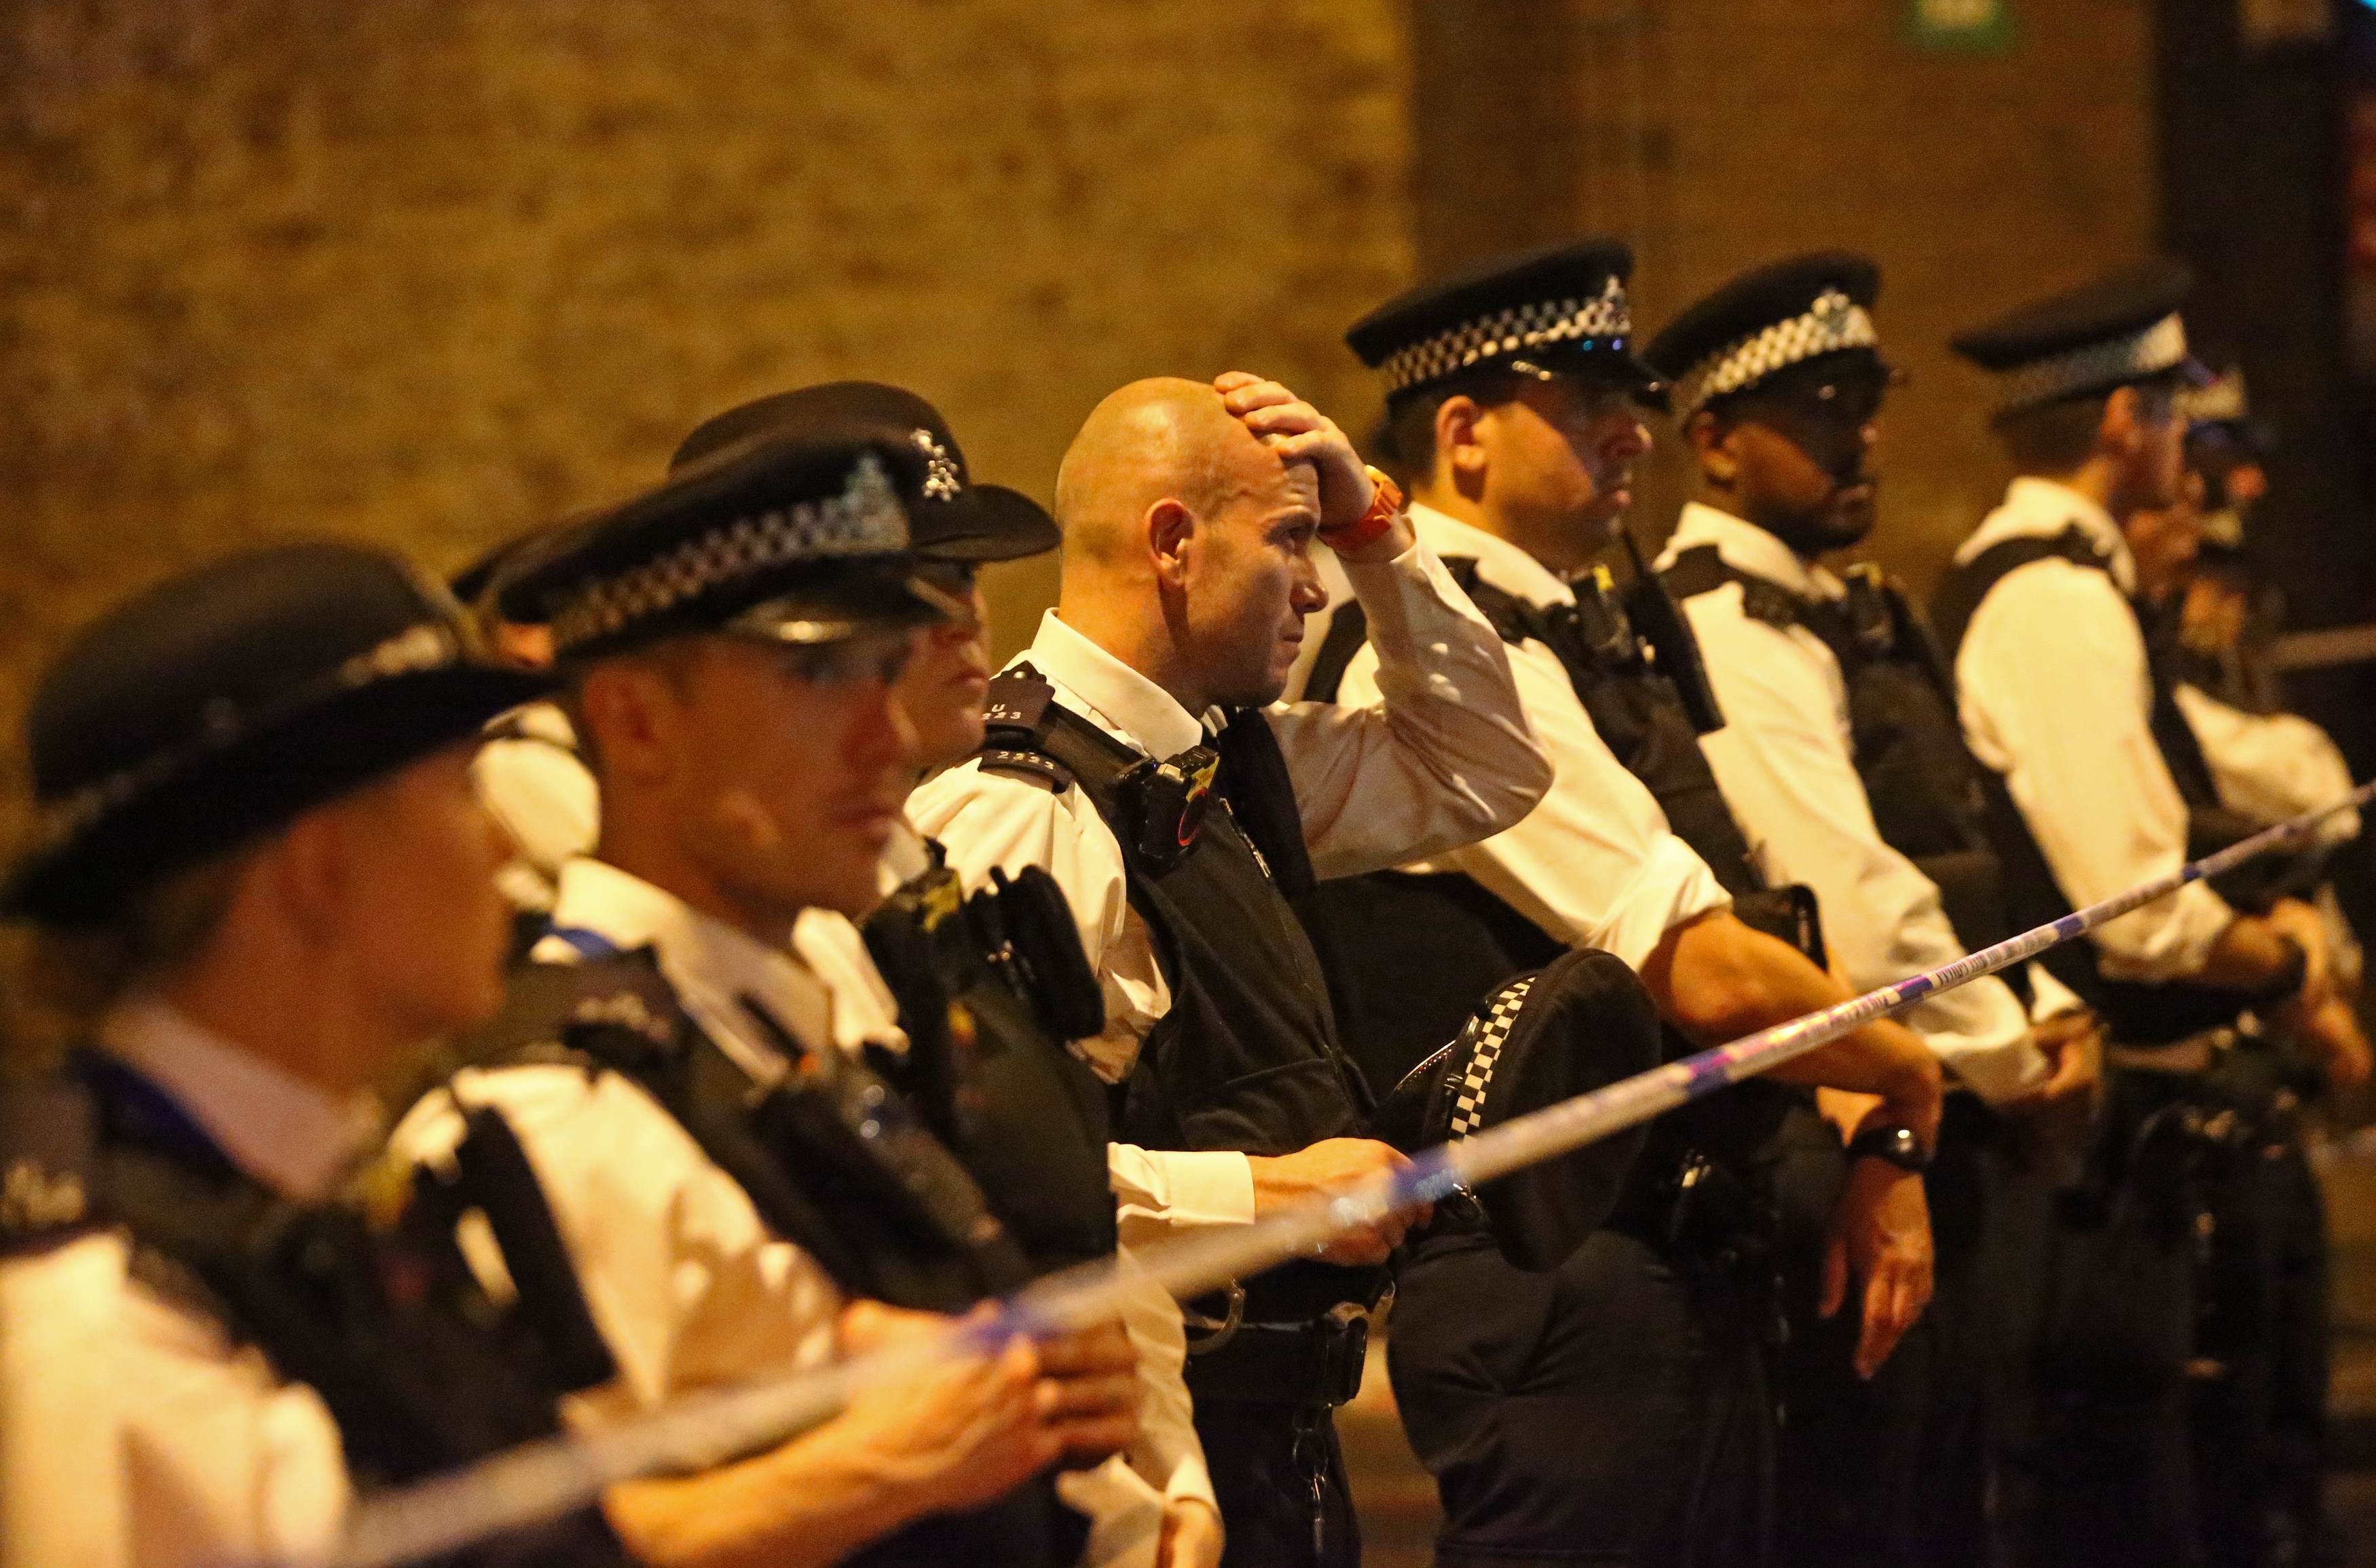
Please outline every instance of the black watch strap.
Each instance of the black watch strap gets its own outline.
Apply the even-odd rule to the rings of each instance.
[[[1848,1143],[1847,1151],[1848,1159],[1877,1158],[1916,1174],[1926,1172],[1931,1162],[1931,1156],[1913,1132],[1904,1126],[1878,1125],[1862,1129]]]

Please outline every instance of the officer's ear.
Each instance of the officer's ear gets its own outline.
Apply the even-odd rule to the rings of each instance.
[[[1702,474],[1717,489],[1730,490],[1738,479],[1740,465],[1730,437],[1732,430],[1711,410],[1704,409],[1692,415],[1682,426],[1683,437],[1694,455]]]
[[[1480,490],[1490,463],[1490,449],[1481,429],[1486,410],[1474,398],[1460,393],[1443,399],[1434,415],[1434,449],[1440,472],[1447,474],[1457,493],[1472,495]]]
[[[683,728],[682,673],[664,668],[647,657],[624,656],[599,661],[584,671],[575,691],[575,707],[584,724],[587,754],[595,760],[598,776],[606,785],[613,778],[653,780],[671,775]]]
[[[1182,501],[1167,497],[1149,506],[1145,517],[1149,559],[1158,584],[1177,589],[1185,584],[1197,527],[1196,516]]]

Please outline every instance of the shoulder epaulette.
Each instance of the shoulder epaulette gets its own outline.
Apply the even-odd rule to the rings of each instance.
[[[1061,794],[1075,781],[1072,771],[1047,752],[1042,743],[1048,712],[1054,699],[1053,686],[1027,663],[1000,674],[990,683],[986,695],[984,744],[975,754],[980,771],[1018,778]]]
[[[92,1199],[98,1154],[96,1109],[90,1095],[73,1080],[58,1075],[0,1085],[0,1251],[45,1242],[96,1221]]]

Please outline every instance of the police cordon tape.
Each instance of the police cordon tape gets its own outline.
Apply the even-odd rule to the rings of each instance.
[[[638,1477],[691,1472],[793,1437],[831,1419],[862,1385],[914,1374],[938,1360],[980,1351],[1015,1335],[1060,1331],[1109,1320],[1151,1279],[1183,1301],[1316,1250],[1341,1235],[1581,1146],[1774,1067],[1930,996],[2023,961],[2171,893],[2311,835],[2325,818],[2376,799],[2376,780],[2337,802],[2290,819],[2168,874],[1948,964],[1420,1153],[1391,1176],[1374,1177],[1248,1225],[1210,1228],[1142,1249],[1131,1260],[1107,1260],[1054,1274],[1004,1301],[992,1316],[954,1325],[946,1336],[764,1384],[684,1399],[614,1429],[529,1444],[362,1504],[335,1568],[392,1568],[564,1515],[595,1501],[607,1485]]]

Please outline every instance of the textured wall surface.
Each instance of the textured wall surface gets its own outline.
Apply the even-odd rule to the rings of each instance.
[[[1733,268],[1803,245],[1863,244],[1887,266],[1883,328],[1914,377],[1895,406],[1882,555],[1921,580],[1990,502],[2000,474],[1943,335],[1973,315],[2144,250],[2151,226],[2146,0],[2015,0],[2018,41],[2002,56],[1926,54],[1907,42],[1900,0],[1105,0],[1070,6],[977,0],[0,0],[0,723],[13,735],[30,667],[76,620],[160,571],[236,542],[330,529],[400,542],[444,568],[507,533],[640,483],[695,419],[742,398],[809,380],[859,374],[908,383],[943,404],[980,473],[1046,495],[1064,441],[1093,399],[1132,375],[1253,366],[1284,375],[1357,424],[1375,410],[1366,377],[1336,341],[1342,324],[1427,267],[1541,236],[1613,229],[1638,244],[1643,315],[1652,324]],[[1025,635],[1051,577],[1023,567],[996,584],[1007,644]],[[1669,460],[1645,487],[1642,531],[1662,533],[1681,493]]]
[[[1135,375],[1259,367],[1341,402],[1364,378],[1335,335],[1408,275],[1401,28],[1390,0],[1154,0],[1069,6],[997,0],[11,0],[0,5],[0,725],[14,737],[29,666],[77,619],[163,570],[237,542],[330,529],[402,543],[446,568],[507,533],[651,478],[695,420],[742,398],[812,380],[864,375],[909,384],[944,407],[979,474],[1047,495],[1064,441],[1095,398]],[[1011,634],[1053,578],[1010,579]]]
[[[1450,267],[1503,246],[1584,231],[1616,233],[1635,244],[1637,315],[1650,330],[1736,270],[1799,250],[1847,246],[1875,254],[1885,272],[1880,327],[1892,356],[1911,374],[1888,412],[1883,517],[1874,552],[1923,587],[2001,491],[2004,477],[1978,410],[1982,379],[1944,351],[1947,335],[1995,311],[2147,254],[2156,226],[2150,0],[2010,0],[2015,34],[2002,53],[1937,53],[1914,44],[1903,0],[1414,0],[1418,245],[1423,266]],[[1645,539],[1663,538],[1686,491],[1673,440],[1657,425],[1662,449],[1642,488],[1635,526]]]

